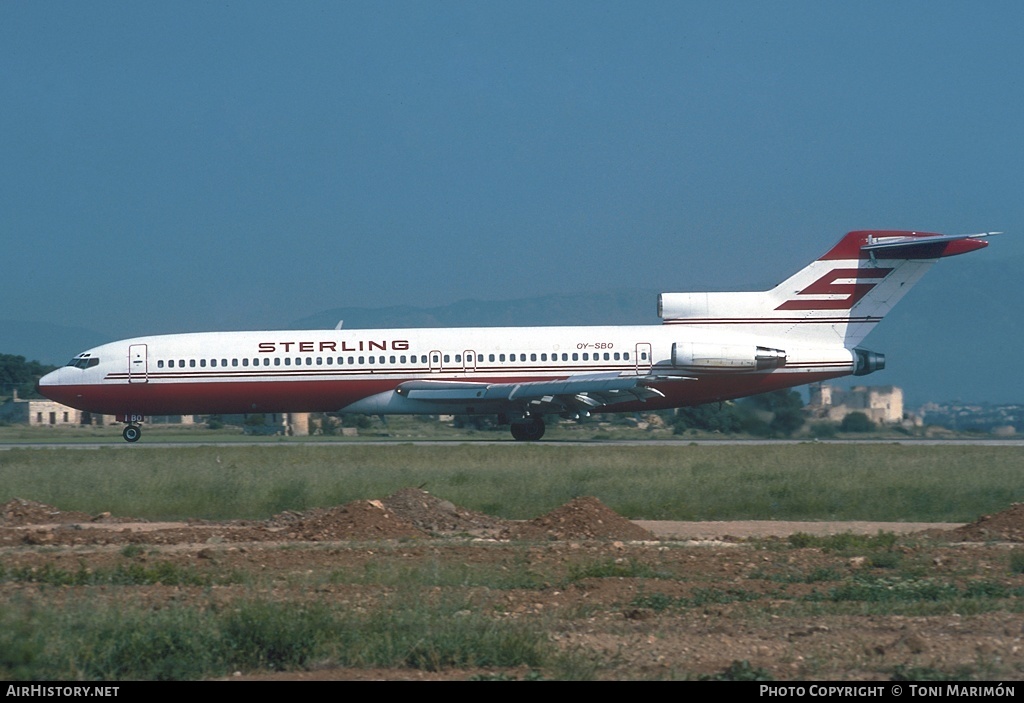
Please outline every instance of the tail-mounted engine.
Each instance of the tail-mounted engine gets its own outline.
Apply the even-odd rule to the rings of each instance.
[[[694,372],[744,372],[778,368],[785,365],[787,355],[785,351],[761,346],[741,344],[721,344],[698,342],[681,342],[672,344],[672,365],[677,368],[685,369]]]
[[[865,349],[857,348],[854,349],[855,361],[855,369],[853,375],[858,376],[866,375],[885,368],[885,358],[884,354],[870,351]]]

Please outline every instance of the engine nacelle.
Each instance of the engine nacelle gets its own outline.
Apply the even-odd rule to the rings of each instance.
[[[786,351],[750,344],[724,344],[700,342],[681,342],[672,344],[672,366],[694,371],[723,372],[740,372],[761,370],[781,367],[786,363]]]
[[[658,297],[658,316],[665,321],[699,319],[704,318],[744,316],[764,311],[765,304],[765,293],[759,292],[687,292],[683,293],[661,293]]]
[[[855,361],[855,370],[853,375],[858,376],[866,375],[885,368],[885,358],[884,354],[879,353],[859,348],[854,349]]]

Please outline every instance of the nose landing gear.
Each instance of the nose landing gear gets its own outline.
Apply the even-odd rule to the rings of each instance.
[[[141,428],[138,424],[131,423],[125,427],[122,433],[124,440],[130,443],[137,442],[141,436]]]

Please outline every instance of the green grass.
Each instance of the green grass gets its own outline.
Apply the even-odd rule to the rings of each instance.
[[[213,612],[183,605],[154,610],[133,606],[100,606],[83,600],[58,607],[0,608],[0,680],[184,680],[224,676],[235,670],[302,670],[316,663],[338,666],[389,667],[434,670],[451,667],[563,667],[542,625],[504,621],[478,614],[460,603],[423,603],[419,595],[411,593],[368,612],[356,612],[320,604],[257,601],[241,602]]]
[[[134,586],[159,584],[167,586],[219,586],[243,582],[245,578],[240,573],[203,570],[193,567],[181,566],[168,562],[157,562],[153,564],[124,563],[108,568],[93,569],[81,564],[78,569],[71,570],[55,567],[49,564],[37,568],[0,566],[0,582],[35,583],[53,586],[90,586],[97,585]]]
[[[513,519],[533,518],[581,495],[595,495],[612,509],[632,519],[724,520],[739,519],[933,521],[965,522],[1002,509],[1024,496],[1024,448],[1000,446],[929,446],[800,444],[744,446],[561,446],[557,444],[490,446],[463,444],[373,446],[353,443],[325,446],[289,443],[258,446],[192,447],[100,447],[94,450],[16,448],[0,452],[0,502],[19,497],[42,501],[62,509],[159,519],[203,518],[265,518],[277,512],[341,504],[359,498],[381,498],[403,487],[420,486],[458,505]]]

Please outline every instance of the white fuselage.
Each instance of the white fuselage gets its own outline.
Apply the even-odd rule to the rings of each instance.
[[[478,328],[361,330],[315,330],[197,333],[140,337],[99,346],[75,358],[99,359],[91,365],[66,366],[43,378],[39,385],[46,395],[74,407],[100,413],[123,415],[329,411],[414,414],[502,412],[496,408],[468,404],[464,407],[408,400],[393,392],[400,383],[416,379],[489,383],[518,383],[614,371],[620,375],[688,377],[684,384],[672,378],[657,386],[666,396],[639,407],[675,407],[725,399],[850,374],[854,368],[853,352],[841,346],[794,347],[791,341],[710,330],[651,325],[643,326]],[[673,344],[695,343],[713,348],[761,345],[786,350],[785,364],[764,370],[724,366],[678,370],[673,364]]]

